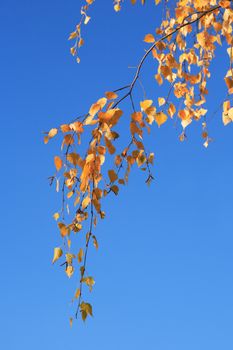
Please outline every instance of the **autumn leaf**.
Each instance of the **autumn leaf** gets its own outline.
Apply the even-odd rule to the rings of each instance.
[[[144,42],[149,43],[154,43],[155,41],[155,39],[153,35],[151,34],[147,34],[144,38]]]
[[[60,215],[57,211],[53,216],[53,218],[57,221],[59,219]]]
[[[85,16],[84,24],[87,25],[91,18],[90,16]]]
[[[118,177],[114,170],[109,170],[108,173],[108,177],[109,175],[110,182],[115,182],[116,181]]]
[[[99,104],[98,103],[94,103],[94,105],[93,103],[89,110],[89,115],[94,116],[95,116],[96,112],[97,114],[101,108]]]
[[[119,3],[118,3],[114,5],[114,9],[117,13],[118,12],[121,10],[121,7]]]
[[[59,156],[55,156],[54,159],[54,163],[57,171],[59,171],[62,167],[63,163],[60,157]]]
[[[141,109],[142,111],[146,111],[150,106],[151,108],[151,106],[153,102],[152,100],[145,100],[140,102]]]
[[[114,92],[106,92],[105,94],[107,99],[109,100],[114,99],[115,99],[119,96]]]
[[[74,267],[72,266],[67,266],[66,271],[65,271],[67,276],[70,278],[73,274],[74,272]]]
[[[85,130],[83,130],[83,125],[82,123],[77,121],[78,122],[75,122],[71,124],[70,125],[70,129],[71,129],[79,133],[81,133]]]
[[[164,105],[166,101],[163,97],[159,97],[158,100],[159,106],[160,106]]]
[[[176,111],[176,109],[173,103],[171,103],[169,104],[168,113],[171,118],[174,116],[174,115]]]
[[[61,236],[64,237],[68,235],[69,235],[70,231],[69,229],[64,223],[60,222],[58,224],[58,228],[59,226]]]
[[[86,277],[82,279],[81,282],[85,283],[89,288],[90,292],[92,291],[93,287],[93,286],[95,283],[94,279],[92,278],[94,277]]]
[[[77,35],[78,35],[76,31],[75,31],[73,32],[69,35],[68,41],[69,40],[71,40],[77,37]]]
[[[163,79],[161,75],[160,74],[156,74],[155,77],[155,78],[160,86],[161,85],[163,84]]]
[[[68,124],[64,124],[60,126],[60,130],[64,133],[71,131],[70,126]]]
[[[155,119],[155,120],[159,127],[167,121],[167,118],[166,114],[162,112],[158,112],[157,114],[156,112]]]
[[[61,248],[60,247],[56,247],[55,249],[54,247],[54,254],[53,258],[52,263],[55,263],[63,254],[63,252]]]
[[[132,119],[133,120],[136,122],[141,123],[143,118],[142,112],[135,112],[131,115]]]
[[[87,303],[83,301],[80,306],[80,309],[82,314],[84,313],[83,321],[84,319],[84,322],[87,316],[88,315],[93,316],[93,313],[91,304]]]
[[[93,240],[93,244],[96,249],[98,249],[98,242],[95,235],[92,236]]]
[[[77,288],[75,294],[75,299],[78,299],[80,297],[81,293],[80,288]]]
[[[78,261],[80,264],[83,258],[84,252],[83,254],[83,250],[81,247],[78,254]]]
[[[119,191],[119,187],[116,185],[112,185],[114,186],[110,186],[112,187],[110,188],[112,192],[114,192],[115,195],[117,195]]]
[[[82,204],[82,209],[84,209],[90,204],[91,200],[92,199],[88,196],[87,196],[83,199]]]
[[[50,138],[52,138],[57,135],[58,131],[58,129],[57,128],[53,128],[49,131],[48,136]]]

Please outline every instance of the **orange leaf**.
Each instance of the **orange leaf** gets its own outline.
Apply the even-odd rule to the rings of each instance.
[[[111,182],[112,182],[116,181],[118,177],[114,170],[109,170],[108,173],[109,178]]]
[[[115,99],[119,96],[114,92],[106,92],[105,94],[107,99],[109,100],[114,99]]]
[[[59,171],[62,167],[63,163],[60,157],[56,156],[54,158],[54,163],[57,171]]]
[[[158,112],[157,114],[156,112],[155,119],[155,120],[159,127],[167,121],[167,117],[166,114],[165,114],[162,112]]]
[[[151,100],[143,100],[145,101],[141,101],[140,104],[142,110],[144,111],[152,105],[153,101]]]
[[[154,43],[155,41],[155,39],[153,35],[151,34],[147,34],[144,38],[144,42],[149,43]]]

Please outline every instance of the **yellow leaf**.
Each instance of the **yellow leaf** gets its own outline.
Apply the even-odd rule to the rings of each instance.
[[[161,75],[160,74],[156,74],[155,77],[155,78],[160,86],[161,84],[162,86],[163,80],[163,79]]]
[[[80,201],[80,196],[77,196],[75,200],[74,205],[75,207]]]
[[[79,49],[82,45],[83,47],[84,41],[84,39],[82,38],[81,37],[78,43],[78,44]]]
[[[230,108],[226,110],[225,109],[225,113],[223,110],[222,118],[224,126],[228,125],[229,123],[233,122],[233,107]]]
[[[67,266],[66,271],[66,273],[69,278],[73,275],[74,271],[74,267],[72,266]]]
[[[87,315],[88,315],[88,314],[92,316],[93,315],[92,311],[92,307],[91,304],[83,302],[82,302],[80,306],[80,308],[81,312],[85,311]]]
[[[157,114],[156,112],[155,119],[155,120],[159,127],[167,121],[167,118],[166,114],[162,112],[158,112]]]
[[[87,196],[83,199],[82,204],[82,209],[84,209],[90,204],[91,200],[92,199],[88,196]]]
[[[141,150],[138,156],[136,162],[137,160],[138,167],[139,167],[146,162],[146,157],[142,150]]]
[[[60,215],[57,211],[53,216],[53,218],[57,221],[59,219]]]
[[[81,310],[81,312],[82,320],[85,321],[87,317],[87,312],[85,310]]]
[[[155,41],[155,39],[153,35],[151,34],[147,34],[144,38],[144,42],[149,43],[154,43]]]
[[[103,109],[107,102],[107,100],[104,96],[103,98],[100,98],[97,102],[97,104],[99,104],[101,108],[102,109]]]
[[[58,130],[57,128],[53,128],[49,131],[48,136],[49,138],[53,138],[56,134],[57,136]]]
[[[74,191],[71,191],[67,193],[67,197],[68,199],[72,197],[74,193]]]
[[[75,293],[75,299],[78,299],[81,294],[81,292],[79,288],[78,287]]]
[[[71,40],[77,37],[77,32],[75,31],[71,33],[68,39],[69,40]]]
[[[63,254],[63,252],[61,248],[60,247],[56,247],[55,249],[54,247],[54,254],[53,258],[52,263],[55,263]]]
[[[93,116],[100,111],[101,108],[99,104],[98,103],[94,103],[90,108],[89,113],[92,117]]]
[[[90,21],[91,17],[86,15],[85,18],[84,23],[85,25]]]
[[[70,327],[72,327],[73,322],[73,318],[71,318],[69,319]]]
[[[93,239],[93,244],[96,249],[98,249],[98,242],[96,238],[97,237],[93,235],[92,237]]]
[[[154,153],[150,153],[149,157],[148,158],[148,162],[153,165],[154,157]]]
[[[165,104],[166,100],[164,98],[160,97],[158,99],[159,106],[161,106]]]
[[[84,131],[83,128],[83,124],[81,122],[77,121],[75,122],[71,124],[70,123],[70,128],[78,133],[82,133]]]
[[[93,125],[97,123],[99,121],[95,119],[94,120],[94,115],[91,115],[87,117],[84,122],[84,125]]]
[[[75,56],[76,55],[76,51],[75,47],[71,47],[70,50],[70,54],[71,52],[72,56]]]
[[[59,226],[61,236],[64,237],[68,235],[69,235],[70,231],[71,230],[67,227],[66,226],[64,223],[60,222],[58,224],[58,228]]]
[[[68,132],[71,130],[69,125],[68,124],[64,124],[60,126],[60,128],[63,133]]]
[[[181,121],[181,124],[184,130],[189,124],[193,123],[192,122],[192,119],[185,119]]]
[[[78,261],[80,264],[83,258],[84,252],[83,254],[83,250],[81,247],[78,254]]]
[[[114,10],[117,12],[121,10],[121,7],[119,3],[114,5]]]
[[[196,35],[197,39],[198,42],[203,49],[211,50],[215,49],[214,48],[213,42],[215,41],[215,37],[214,36],[209,34],[208,32],[204,30],[203,32],[199,33]]]
[[[86,283],[86,284],[89,288],[91,292],[93,287],[93,286],[95,283],[94,279],[92,278],[94,277],[86,277],[82,279],[82,282]]]
[[[184,130],[181,134],[180,136],[179,134],[179,139],[181,142],[185,141],[186,137]]]
[[[153,102],[152,100],[145,100],[140,102],[141,110],[144,111],[148,108],[151,107],[151,106]]]
[[[75,255],[70,253],[67,253],[66,256],[66,261],[68,265],[72,265],[73,257],[74,259]]]
[[[60,157],[56,156],[54,158],[54,163],[57,171],[59,171],[62,167],[63,163]]]
[[[176,109],[174,105],[175,104],[170,103],[168,110],[168,113],[171,118],[172,118],[176,111]]]
[[[49,141],[49,137],[48,136],[44,136],[44,144],[47,144]]]

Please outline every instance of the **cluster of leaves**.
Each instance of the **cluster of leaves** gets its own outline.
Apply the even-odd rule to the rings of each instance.
[[[75,30],[69,34],[69,40],[75,39],[74,45],[71,47],[70,51],[72,55],[76,57],[77,62],[80,63],[80,59],[78,55],[78,52],[79,48],[83,46],[84,42],[84,40],[82,36],[81,29],[83,22],[86,26],[87,25],[91,18],[91,17],[87,15],[88,10],[90,5],[92,5],[94,1],[95,0],[86,0],[86,4],[81,7],[81,17],[80,21],[76,26]]]
[[[154,34],[147,34],[144,38],[145,43],[150,45],[140,60],[131,83],[116,90],[109,92],[92,104],[86,114],[77,118],[72,122],[50,130],[44,139],[45,144],[59,133],[62,138],[62,156],[55,156],[54,161],[56,170],[56,174],[50,177],[51,183],[56,183],[56,190],[62,193],[62,205],[60,211],[54,214],[61,236],[64,240],[63,247],[55,247],[53,263],[65,254],[64,266],[67,276],[71,277],[79,263],[79,286],[76,291],[73,300],[77,302],[76,315],[80,312],[84,321],[88,315],[92,315],[92,306],[83,300],[83,286],[86,285],[91,291],[95,282],[93,278],[87,274],[86,268],[88,249],[91,242],[98,250],[98,242],[96,237],[93,233],[99,219],[104,219],[105,213],[102,208],[105,197],[110,195],[117,196],[120,188],[128,182],[131,169],[135,165],[147,173],[146,181],[149,185],[153,177],[151,170],[154,158],[154,154],[147,151],[144,143],[145,135],[149,134],[154,124],[159,127],[171,119],[175,118],[180,121],[182,131],[179,137],[182,142],[186,137],[186,128],[195,121],[201,121],[203,144],[207,148],[211,139],[208,134],[206,116],[207,110],[204,106],[208,92],[207,86],[208,80],[211,76],[210,65],[215,56],[216,47],[225,41],[226,51],[229,56],[229,69],[224,77],[227,89],[227,97],[223,103],[223,110],[222,119],[225,126],[233,121],[233,110],[229,97],[233,92],[232,47],[233,43],[232,32],[233,15],[232,2],[228,0],[179,0],[174,8],[168,8],[169,1],[166,1],[166,17]],[[156,62],[156,70],[155,79],[159,86],[164,84],[168,84],[168,94],[164,97],[159,97],[157,101],[147,99],[140,101],[139,106],[135,103],[133,93],[144,63],[150,55]],[[125,115],[129,136],[127,143],[122,145],[118,128],[121,122],[123,111],[120,107],[121,103],[128,98],[133,112],[129,116]],[[71,240],[78,233],[84,233],[85,237],[83,245],[77,253],[71,252]],[[80,46],[81,34],[79,23],[76,31],[71,34],[71,38],[75,38],[76,42],[71,54],[76,54],[76,47]],[[87,4],[82,9],[82,15],[86,24],[89,20],[86,11],[93,0],[86,0]],[[116,11],[120,10],[122,1],[116,0],[113,7]],[[83,134],[88,142],[86,148],[82,150]],[[68,202],[72,203],[71,211]],[[156,5],[161,1],[155,1]]]

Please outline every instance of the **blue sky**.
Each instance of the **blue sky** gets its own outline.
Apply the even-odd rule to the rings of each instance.
[[[68,34],[72,31],[79,18],[80,1],[12,1],[1,3],[1,61],[0,72],[1,106],[1,190],[1,247],[2,273],[0,295],[1,310],[0,325],[1,333],[0,344],[3,349],[52,349],[77,348],[111,350],[121,349],[196,350],[233,349],[233,281],[232,277],[233,257],[232,249],[233,241],[232,199],[233,195],[232,125],[223,128],[220,111],[212,116],[225,94],[222,78],[226,67],[225,54],[219,50],[214,66],[208,105],[211,117],[209,128],[214,141],[207,150],[203,148],[198,125],[190,128],[188,142],[180,143],[178,139],[179,130],[171,123],[153,131],[150,141],[151,150],[155,152],[154,182],[149,189],[141,172],[134,170],[128,186],[117,197],[107,203],[107,218],[100,224],[96,233],[100,246],[98,253],[91,253],[91,271],[97,281],[91,299],[94,309],[94,319],[88,319],[85,325],[80,321],[69,327],[70,301],[75,285],[75,279],[68,280],[59,268],[51,265],[53,247],[60,244],[60,237],[52,217],[59,205],[59,198],[48,185],[47,179],[53,172],[53,157],[58,151],[59,144],[54,141],[45,147],[42,140],[42,132],[74,118],[77,114],[85,112],[93,101],[102,96],[103,92],[126,84],[130,81],[135,67],[145,47],[142,41],[145,33],[152,32],[158,22],[159,16],[152,6],[130,8],[127,4],[120,14],[114,14],[110,0],[97,1],[91,12],[92,19],[85,31],[85,45],[81,52],[82,65],[77,65],[69,54]],[[156,99],[161,94],[151,77],[153,62],[149,61],[143,72],[143,81],[149,97]]]

